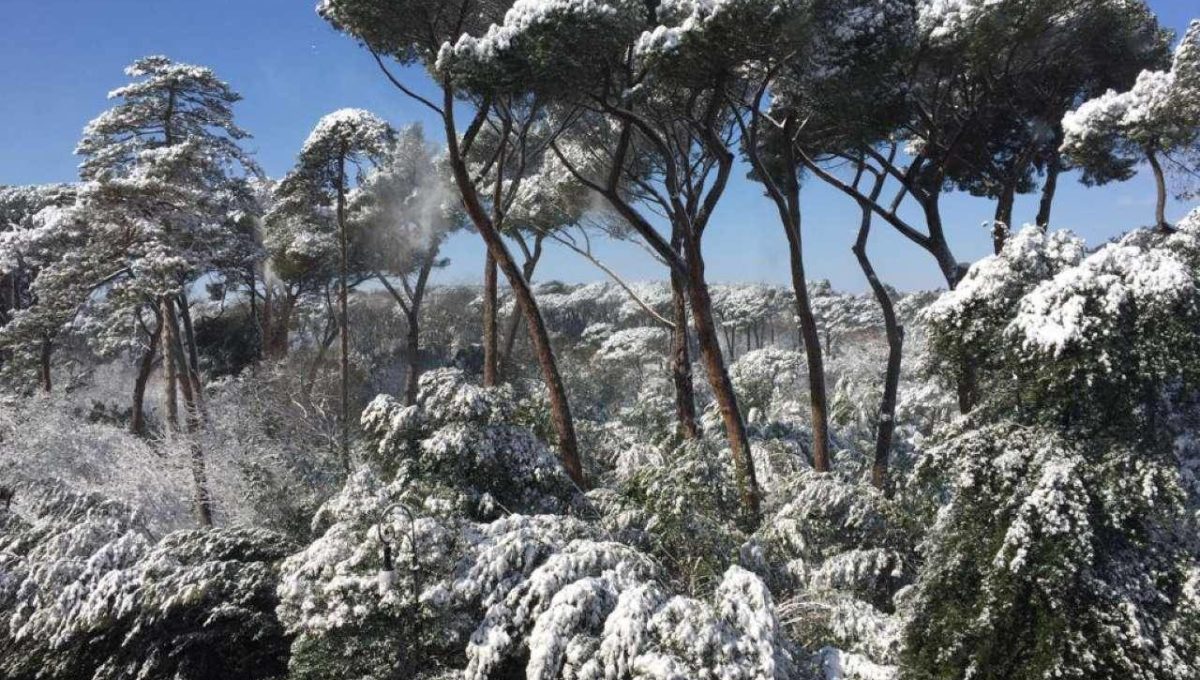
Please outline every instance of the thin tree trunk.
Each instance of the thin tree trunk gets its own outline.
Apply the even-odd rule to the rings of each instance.
[[[177,381],[180,392],[184,397],[191,471],[193,478],[193,500],[198,523],[205,528],[213,526],[212,499],[208,485],[205,456],[198,439],[202,421],[198,404],[190,382],[186,377]],[[163,298],[163,323],[170,328],[169,337],[172,342],[163,350],[174,355],[174,361],[177,366],[185,366],[187,361],[181,342],[181,331],[171,298],[168,296]]]
[[[132,434],[139,436],[145,436],[146,432],[144,402],[146,387],[153,370],[154,362],[158,349],[162,324],[161,315],[156,312],[156,317],[159,319],[155,328],[148,335],[148,345],[144,351],[140,360],[134,386],[130,430]]]
[[[1036,224],[1044,229],[1048,227],[1050,221],[1052,207],[1056,192],[1058,180],[1061,170],[1061,157],[1055,152],[1047,162],[1046,177],[1042,189],[1038,212],[1036,218]]]
[[[547,389],[562,464],[569,477],[581,488],[587,488],[575,431],[566,392],[540,311],[530,290],[507,249],[499,232],[480,201],[460,146],[453,112],[455,101],[453,90],[447,85],[443,89],[443,119],[451,168],[467,214],[487,245],[489,253],[508,280],[518,307],[524,315],[533,348],[539,363]]]
[[[40,383],[42,391],[47,394],[52,391],[52,381],[51,364],[53,344],[49,334],[43,334],[40,346],[39,359],[39,371]]]
[[[337,219],[339,235],[339,312],[338,316],[340,339],[340,402],[339,406],[340,450],[343,466],[348,473],[351,469],[349,443],[349,351],[348,298],[348,236],[345,221],[345,153],[341,153],[338,160],[337,189]]]
[[[515,307],[509,318],[509,322],[506,331],[503,351],[499,361],[500,365],[505,367],[506,376],[511,372],[511,362],[517,334],[521,324],[521,314]],[[539,241],[533,256],[527,258],[522,265],[522,273],[527,282],[531,282],[542,252],[539,237]]]
[[[167,303],[164,297],[160,302],[160,329],[164,374],[164,397],[166,405],[166,426],[172,432],[179,432],[177,391],[177,383],[178,379],[174,353],[171,349],[174,343],[170,324],[166,323],[165,316]]]
[[[1172,227],[1167,223],[1165,214],[1167,199],[1167,192],[1165,176],[1163,169],[1157,157],[1156,151],[1149,150],[1146,152],[1148,160],[1153,172],[1156,184],[1156,203],[1155,218],[1156,220],[1155,227],[1163,231],[1170,231]]]
[[[483,385],[488,388],[499,384],[498,343],[497,315],[498,309],[498,268],[496,259],[489,247],[485,262],[483,300],[483,338],[484,360]]]
[[[681,438],[687,440],[699,439],[700,433],[696,415],[694,387],[689,349],[686,282],[683,276],[672,269],[670,277],[672,292],[672,314],[674,326],[672,330],[671,348],[672,354],[672,373],[675,395],[678,433]],[[678,251],[680,238],[672,238],[672,246]]]
[[[813,312],[804,269],[802,243],[800,231],[798,201],[788,201],[795,204],[796,208],[789,208],[789,220],[798,220],[784,226],[788,243],[792,279],[808,371],[808,381],[813,432],[813,468],[819,472],[827,472],[832,468],[828,445],[828,412],[822,348],[815,317]]]
[[[879,305],[884,319],[888,350],[883,393],[880,406],[871,476],[872,485],[881,490],[886,490],[891,446],[895,427],[895,410],[901,366],[904,335],[904,329],[898,322],[892,299],[887,289],[878,278],[866,250],[874,213],[868,205],[862,205],[862,219],[856,241],[852,249]],[[886,180],[886,175],[880,175],[872,191],[872,200],[876,200]]]
[[[179,294],[178,299],[179,313],[183,332],[181,340],[185,344],[188,363],[187,373],[196,401],[202,415],[205,411],[205,403],[202,384],[200,378],[199,369],[198,350],[194,332],[188,299],[185,294]]]

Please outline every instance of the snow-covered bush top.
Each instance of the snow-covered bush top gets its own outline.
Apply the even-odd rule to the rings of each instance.
[[[387,470],[396,469],[397,479],[407,479],[416,487],[440,489],[473,507],[465,510],[473,516],[494,517],[498,511],[523,512],[561,511],[576,493],[551,450],[526,429],[512,424],[516,399],[510,385],[486,389],[473,384],[459,369],[439,369],[422,373],[416,405],[406,407],[388,395],[377,396],[362,413],[361,422],[372,447],[371,457]]]

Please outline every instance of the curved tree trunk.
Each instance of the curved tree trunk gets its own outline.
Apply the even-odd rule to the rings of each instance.
[[[498,268],[496,259],[489,247],[485,262],[483,294],[483,340],[484,360],[483,383],[484,387],[492,387],[499,384],[498,332],[497,323],[498,301]]]
[[[414,405],[417,400],[421,367],[420,350],[420,316],[428,279],[438,252],[432,248],[423,261],[419,271],[417,280],[412,292],[412,299],[409,307],[406,351],[408,360],[405,391],[405,405]]]
[[[873,214],[869,207],[863,206],[862,220],[856,241],[852,249],[879,305],[884,319],[888,349],[883,392],[877,426],[876,441],[871,473],[872,485],[881,490],[886,490],[891,446],[895,427],[895,411],[902,358],[904,330],[899,324],[889,292],[879,279],[866,251]],[[877,197],[884,181],[878,181],[873,195]]]
[[[992,226],[993,249],[995,254],[1000,253],[1012,227],[1013,210],[1015,201],[1015,180],[1006,183],[997,201],[997,205]]]

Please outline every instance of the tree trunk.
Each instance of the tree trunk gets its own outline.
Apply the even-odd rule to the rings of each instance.
[[[190,381],[186,376],[177,381],[180,393],[184,396],[190,463],[193,479],[193,499],[198,523],[203,527],[211,527],[213,523],[211,494],[208,486],[205,457],[197,437],[201,428],[201,419],[200,410]],[[171,298],[167,296],[162,300],[164,323],[170,330],[167,337],[171,340],[169,345],[164,347],[164,352],[170,352],[174,357],[174,361],[177,366],[186,366],[187,360],[181,342],[181,331]]]
[[[406,347],[408,358],[408,366],[405,389],[405,405],[415,405],[417,400],[421,367],[420,354],[420,314],[428,278],[436,257],[436,250],[431,249],[422,264],[412,296],[408,318],[408,329]]]
[[[1042,189],[1038,212],[1036,218],[1036,224],[1044,229],[1048,227],[1050,221],[1052,207],[1056,192],[1059,174],[1061,173],[1061,157],[1056,153],[1051,156],[1047,164],[1046,177]]]
[[[688,325],[688,316],[686,294],[686,282],[681,274],[672,270],[670,278],[672,293],[672,318],[674,325],[671,342],[672,360],[672,375],[675,393],[678,434],[684,440],[699,439],[700,433],[696,415],[694,388],[689,350]],[[673,246],[677,251],[679,246],[677,237],[673,242]]]
[[[511,374],[512,354],[514,350],[517,333],[521,324],[521,313],[515,308],[510,316],[505,335],[504,348],[499,362],[504,368],[506,376]],[[522,265],[522,273],[527,282],[531,282],[537,264],[540,259],[541,248],[539,243],[535,256],[528,258]]]
[[[1155,227],[1160,230],[1170,232],[1171,228],[1166,219],[1165,213],[1167,200],[1167,191],[1164,171],[1157,157],[1156,151],[1151,150],[1147,150],[1146,155],[1153,172],[1156,184],[1156,194]]]
[[[337,218],[339,237],[339,289],[338,298],[339,310],[338,314],[340,341],[340,400],[339,409],[340,451],[344,468],[348,473],[351,469],[349,443],[349,352],[348,299],[348,236],[345,221],[345,162],[345,153],[341,153],[338,160],[337,189]]]
[[[144,402],[146,387],[153,370],[154,360],[157,353],[162,325],[161,315],[156,313],[159,320],[155,328],[148,335],[148,345],[144,351],[138,365],[138,371],[135,380],[132,402],[132,409],[130,429],[131,433],[138,436],[145,436],[146,432]]]
[[[742,502],[746,509],[748,525],[757,527],[761,520],[761,499],[749,442],[739,405],[722,356],[718,335],[712,314],[712,304],[704,272],[704,264],[698,241],[685,224],[681,229],[689,299],[702,362],[705,366],[707,377],[720,411],[730,446]]]
[[[205,411],[205,403],[202,383],[201,383],[199,371],[198,350],[193,327],[188,299],[183,293],[178,296],[179,315],[182,322],[182,333],[181,341],[185,344],[188,363],[187,373],[194,395],[197,404],[202,415]]]
[[[788,222],[784,227],[788,242],[792,284],[796,302],[808,371],[808,381],[813,432],[813,468],[819,472],[828,472],[831,468],[831,461],[829,452],[828,411],[822,349],[816,319],[812,309],[804,267],[802,239],[800,228],[797,185],[795,200],[789,197]]]
[[[487,245],[489,253],[508,280],[518,307],[524,315],[531,342],[546,384],[562,464],[569,477],[581,488],[587,488],[575,431],[566,392],[540,311],[530,290],[507,249],[496,226],[488,216],[481,202],[460,147],[453,111],[455,103],[453,90],[447,85],[443,92],[443,113],[450,165],[467,214]]]
[[[497,325],[498,307],[498,266],[495,258],[489,248],[485,261],[482,314],[484,362],[483,383],[484,387],[492,387],[499,384],[498,331]]]
[[[166,426],[172,432],[179,432],[177,391],[177,383],[178,379],[175,361],[175,354],[171,349],[174,343],[170,324],[166,323],[165,315],[167,302],[164,298],[160,303],[160,329],[164,374],[164,397],[166,405]]]
[[[44,334],[40,343],[39,362],[39,373],[41,389],[45,393],[50,393],[52,389],[51,361],[52,357],[53,344],[49,334]]]
[[[1013,207],[1015,200],[1015,182],[1007,182],[998,199],[992,227],[992,235],[994,254],[1000,254],[1012,226]]]
[[[883,395],[881,400],[876,437],[876,443],[871,474],[872,485],[881,490],[886,490],[890,453],[895,427],[895,411],[902,358],[904,329],[899,325],[891,298],[885,286],[880,281],[867,254],[866,249],[873,214],[870,208],[864,206],[862,221],[856,242],[852,249],[879,305],[884,319],[888,348]],[[882,189],[882,181],[877,186]]]

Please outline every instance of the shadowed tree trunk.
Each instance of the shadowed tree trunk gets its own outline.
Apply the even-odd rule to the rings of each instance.
[[[1167,200],[1167,191],[1165,175],[1156,153],[1152,148],[1146,151],[1147,158],[1153,172],[1156,185],[1155,227],[1162,231],[1171,231],[1171,227],[1167,221],[1165,213]]]
[[[492,387],[499,384],[498,333],[497,323],[498,301],[498,268],[496,259],[489,248],[485,262],[483,296],[483,340],[484,360],[483,383],[484,387]]]
[[[203,527],[211,527],[213,523],[211,494],[208,485],[205,456],[198,439],[202,421],[201,412],[189,379],[185,376],[176,381],[184,400],[190,462],[193,481],[193,501],[198,523]],[[170,330],[165,339],[171,340],[162,350],[172,354],[176,366],[187,366],[187,358],[182,346],[180,325],[170,295],[162,298],[163,322]]]
[[[1046,177],[1042,189],[1038,212],[1036,218],[1035,223],[1044,229],[1048,227],[1050,221],[1052,208],[1057,188],[1058,179],[1061,172],[1061,159],[1056,152],[1048,159],[1046,170]]]
[[[349,439],[349,350],[348,297],[348,237],[345,219],[345,211],[346,175],[345,171],[346,157],[346,149],[338,157],[336,214],[339,236],[339,265],[338,316],[340,339],[340,393],[339,416],[340,451],[344,468],[348,473],[351,469]]]
[[[852,250],[869,284],[883,315],[888,348],[883,391],[877,424],[876,441],[871,472],[871,482],[877,489],[886,490],[891,447],[895,428],[895,410],[902,359],[904,328],[899,324],[889,292],[879,279],[869,258],[866,250],[873,218],[872,210],[868,205],[862,204],[862,217],[857,237]],[[887,176],[882,174],[877,177],[870,195],[871,200],[878,200]]]
[[[156,326],[152,329],[147,329],[147,338],[148,344],[140,359],[133,392],[130,432],[138,436],[145,436],[146,432],[144,402],[146,387],[153,370],[155,357],[158,349],[162,326],[161,315],[156,311]]]
[[[44,334],[40,343],[39,362],[39,369],[40,385],[43,392],[48,393],[52,392],[52,381],[51,364],[53,344],[49,334]]]
[[[187,375],[193,391],[196,403],[202,415],[205,411],[205,403],[202,383],[200,378],[199,367],[198,350],[193,327],[189,303],[186,295],[181,293],[178,297],[179,316],[182,323],[182,333],[181,340],[186,348],[187,366]]]
[[[998,198],[992,228],[993,249],[995,254],[1000,253],[1011,229],[1016,186],[1014,181],[1007,181]]]
[[[520,327],[522,315],[515,307],[510,317],[505,335],[504,346],[499,362],[500,366],[504,367],[506,377],[512,374],[512,354],[514,349],[517,333]],[[534,248],[530,251],[519,234],[515,236],[525,255],[521,268],[525,281],[531,283],[538,263],[543,252],[544,234],[538,234],[535,238]]]
[[[687,301],[686,296],[686,282],[681,274],[673,270],[669,273],[672,292],[672,319],[673,323],[671,343],[672,358],[671,363],[676,405],[677,423],[679,436],[686,440],[699,439],[700,435],[696,414],[694,388],[689,350]],[[676,234],[672,240],[672,247],[678,251],[680,239]]]

